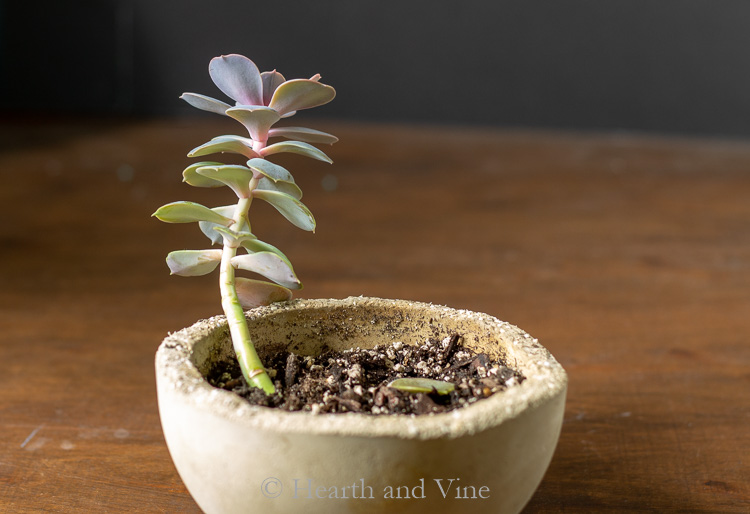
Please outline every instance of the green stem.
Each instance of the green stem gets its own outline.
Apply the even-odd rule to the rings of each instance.
[[[223,309],[227,319],[234,348],[244,377],[249,385],[260,388],[267,394],[272,394],[276,391],[273,383],[263,367],[251,339],[246,319],[235,288],[235,272],[230,260],[237,254],[237,247],[225,236],[220,267],[220,287]],[[231,228],[238,231],[243,222],[247,223],[248,219],[247,215],[252,198],[240,198],[234,216],[235,222]]]

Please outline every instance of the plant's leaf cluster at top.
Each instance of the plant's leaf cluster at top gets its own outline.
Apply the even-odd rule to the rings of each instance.
[[[267,202],[295,226],[307,231],[315,231],[315,219],[307,207],[301,202],[302,194],[291,173],[283,167],[267,160],[268,156],[280,153],[293,153],[330,163],[331,159],[322,151],[311,144],[332,144],[338,140],[334,135],[304,127],[272,127],[280,119],[290,117],[300,110],[315,107],[331,101],[336,94],[332,87],[321,83],[319,74],[307,79],[287,80],[275,70],[261,73],[253,62],[244,56],[234,54],[213,58],[209,66],[209,74],[218,88],[235,102],[234,106],[219,100],[195,93],[185,93],[180,97],[194,107],[234,118],[245,127],[249,136],[227,135],[218,136],[190,151],[188,157],[199,157],[226,152],[240,155],[247,159],[245,166],[211,161],[193,163],[183,171],[183,181],[192,186],[209,188],[227,186],[237,195],[238,204],[210,208],[193,202],[179,201],[162,206],[153,214],[160,220],[171,223],[198,222],[200,229],[213,244],[221,243],[226,247],[243,250],[247,253],[231,256],[231,267],[257,273],[272,282],[235,277],[235,287],[242,307],[249,308],[291,298],[291,290],[302,288],[289,260],[279,249],[258,239],[251,231],[247,211],[252,200],[257,199]],[[221,249],[174,251],[167,256],[167,263],[172,273],[184,276],[204,275],[213,271],[219,266],[224,254]],[[282,137],[287,140],[268,145],[268,138]]]

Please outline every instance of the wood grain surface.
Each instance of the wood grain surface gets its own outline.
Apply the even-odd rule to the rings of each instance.
[[[526,329],[548,347],[569,373],[570,383],[562,435],[548,474],[524,512],[750,512],[750,143],[636,136],[505,131],[462,127],[409,127],[307,122],[311,126],[336,133],[342,140],[329,150],[334,166],[285,155],[277,161],[292,170],[319,225],[315,235],[297,230],[266,205],[253,210],[254,227],[261,237],[284,249],[305,285],[301,297],[377,296],[425,301],[486,312]],[[217,135],[236,131],[233,121],[200,119],[176,121],[13,121],[0,128],[0,512],[199,512],[172,465],[159,427],[152,356],[164,335],[221,311],[214,277],[170,278],[164,259],[168,251],[205,245],[195,226],[162,224],[149,216],[160,204],[190,199],[213,206],[231,202],[227,190],[194,189],[180,182],[188,150]]]

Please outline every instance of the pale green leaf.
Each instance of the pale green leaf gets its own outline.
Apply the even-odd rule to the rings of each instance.
[[[197,108],[203,110],[220,114],[225,115],[225,111],[231,107],[229,104],[207,96],[193,93],[184,93],[179,97],[192,106]]]
[[[290,112],[315,107],[330,102],[335,96],[335,91],[333,87],[322,84],[314,80],[304,79],[295,79],[284,82],[276,89],[268,106],[283,115]]]
[[[265,281],[249,279],[241,277],[235,277],[235,287],[241,306],[245,309],[250,309],[271,304],[276,302],[290,300],[292,297],[292,291],[282,286]]]
[[[253,140],[239,136],[226,135],[214,138],[210,141],[193,149],[188,153],[188,157],[196,157],[218,153],[228,152],[242,155],[248,158],[255,158],[260,155],[252,149]]]
[[[449,394],[455,389],[455,385],[451,383],[432,379],[424,378],[408,377],[410,378],[400,378],[395,380],[388,384],[388,387],[396,388],[402,391],[413,393],[435,393],[439,395],[444,395]]]
[[[299,141],[283,141],[266,147],[259,151],[262,157],[282,152],[299,154],[308,157],[325,162],[329,163],[329,164],[333,162],[325,153],[310,144]]]
[[[252,239],[247,238],[240,243],[249,253],[269,252],[274,253],[291,266],[291,263],[287,256],[276,247],[268,243],[262,241],[256,238]]]
[[[232,265],[236,268],[257,273],[281,285],[290,289],[300,289],[301,285],[292,268],[287,262],[274,253],[268,252],[258,252],[260,253],[245,254],[236,256],[231,259]]]
[[[213,244],[219,244],[222,240],[222,236],[215,230],[215,227],[223,227],[223,226],[215,223],[205,222],[199,222],[200,230],[210,239]],[[236,205],[229,205],[210,209],[222,216],[229,218],[233,218],[236,210]],[[247,223],[243,221],[240,231],[243,232],[248,230]]]
[[[331,134],[313,129],[302,127],[277,127],[269,130],[269,137],[284,137],[288,139],[296,140],[311,143],[332,144],[338,141],[337,137]]]
[[[214,249],[206,250],[187,250],[175,251],[168,254],[167,258],[167,262],[172,274],[183,276],[199,276],[207,274],[213,271],[218,265],[221,259],[222,250]]]
[[[281,181],[285,182],[294,183],[294,179],[290,172],[283,167],[261,158],[254,158],[247,161],[247,165],[249,168],[262,174],[275,182]]]
[[[183,181],[192,186],[199,187],[205,187],[212,188],[225,186],[222,182],[215,180],[209,178],[197,173],[197,169],[207,166],[222,166],[224,163],[205,161],[207,162],[198,162],[191,165],[183,171]]]
[[[243,124],[248,131],[252,139],[256,141],[267,141],[269,128],[280,119],[279,113],[269,107],[252,105],[253,106],[240,105],[226,110],[226,114]]]
[[[217,166],[203,166],[197,169],[195,173],[212,180],[218,181],[230,187],[236,193],[239,198],[248,198],[251,192],[250,187],[250,182],[253,177],[253,172],[246,167],[235,165],[221,165]]]
[[[260,180],[256,190],[266,190],[275,191],[287,194],[298,200],[301,200],[303,194],[301,190],[295,183],[279,181],[280,182],[274,182],[264,177],[260,179]]]
[[[238,243],[243,245],[245,241],[257,239],[257,236],[247,231],[237,232],[228,228],[220,226],[214,226],[214,231],[226,237],[233,245]]]
[[[315,228],[315,221],[313,216],[307,207],[294,197],[284,193],[270,190],[262,190],[256,189],[253,193],[254,197],[259,198],[271,204],[288,220],[296,226],[304,230],[314,232]]]
[[[162,221],[170,223],[186,223],[200,221],[210,222],[226,226],[232,224],[232,219],[226,217],[200,204],[187,201],[178,201],[160,207],[153,215]]]

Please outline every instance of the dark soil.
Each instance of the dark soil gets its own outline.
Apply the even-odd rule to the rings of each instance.
[[[523,381],[523,375],[507,367],[504,362],[494,361],[483,353],[477,354],[461,345],[461,337],[454,335],[441,340],[430,340],[420,346],[411,346],[399,342],[387,345],[379,345],[369,350],[356,348],[342,352],[327,351],[316,357],[302,356],[287,352],[261,356],[277,389],[274,395],[267,396],[260,389],[248,387],[236,362],[219,364],[209,375],[209,382],[216,387],[232,391],[254,404],[292,411],[309,411],[313,413],[335,413],[356,412],[375,415],[392,414],[425,414],[445,412],[471,404]],[[388,386],[393,380],[404,377],[421,377],[455,383],[455,390],[449,394],[425,393],[410,393]]]

